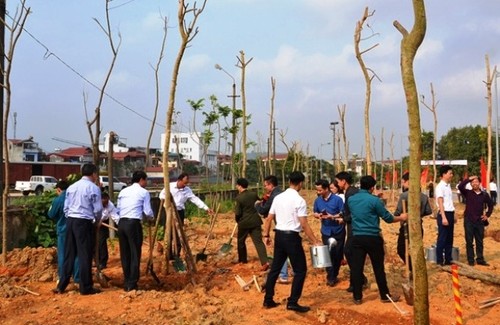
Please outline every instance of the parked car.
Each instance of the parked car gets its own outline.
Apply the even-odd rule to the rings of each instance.
[[[30,181],[16,181],[15,186],[15,190],[20,191],[26,196],[33,191],[37,195],[41,195],[45,191],[54,189],[58,180],[54,177],[50,176],[42,176],[38,175],[36,176],[31,176]]]
[[[118,179],[115,177],[113,177],[113,189],[116,193],[116,191],[120,191],[126,187],[127,187],[127,184],[122,182]],[[109,192],[109,180],[108,176],[99,176],[99,180],[102,188],[107,192]]]

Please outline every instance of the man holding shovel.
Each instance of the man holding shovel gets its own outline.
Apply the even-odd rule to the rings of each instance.
[[[393,216],[399,216],[403,213],[407,213],[406,208],[408,205],[409,174],[410,172],[405,172],[402,177],[402,188],[403,192],[399,197],[396,209]],[[408,222],[402,222],[399,232],[397,246],[397,252],[401,259],[406,263],[406,253],[409,248],[405,245],[408,243],[409,245]],[[431,215],[433,212],[429,202],[429,198],[424,193],[420,193],[420,205],[421,209],[420,214],[421,218],[428,215]],[[411,273],[412,270],[411,261],[408,256],[408,266]],[[423,228],[421,223],[421,230],[423,236]],[[405,208],[402,206],[405,205]]]

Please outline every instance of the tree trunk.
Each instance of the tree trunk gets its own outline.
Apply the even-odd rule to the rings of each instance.
[[[394,21],[394,25],[398,31],[400,31],[403,37],[401,43],[401,71],[407,106],[407,110],[409,126],[409,133],[410,153],[409,162],[410,176],[409,199],[409,212],[410,252],[413,263],[413,268],[415,291],[414,316],[414,324],[430,324],[429,311],[428,284],[426,263],[424,256],[424,250],[420,228],[420,171],[421,149],[421,128],[418,95],[413,69],[413,62],[419,47],[423,41],[426,31],[426,16],[424,0],[412,0],[414,13],[414,24],[410,34],[398,21]]]
[[[245,54],[242,49],[240,52],[240,57],[238,57],[239,62],[239,66],[241,69],[241,87],[242,109],[242,139],[241,144],[242,156],[241,177],[246,178],[247,153],[247,122],[246,103],[245,80],[246,70],[246,66],[251,62],[253,58],[245,62]]]

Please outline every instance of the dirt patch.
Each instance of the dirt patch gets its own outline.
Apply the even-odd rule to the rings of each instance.
[[[290,292],[290,285],[277,284],[275,297],[283,306],[269,310],[262,309],[263,294],[259,292],[253,284],[245,292],[234,279],[237,274],[246,282],[256,276],[258,283],[262,284],[265,274],[260,271],[260,265],[252,242],[248,240],[249,263],[244,265],[231,263],[236,259],[236,241],[232,240],[234,247],[225,257],[217,254],[220,247],[228,241],[234,222],[232,213],[219,216],[207,248],[208,260],[197,264],[197,271],[192,280],[184,273],[176,273],[170,266],[170,272],[165,275],[163,258],[155,248],[154,268],[163,285],[157,286],[151,276],[142,273],[138,291],[124,292],[122,288],[123,282],[117,241],[109,243],[110,259],[104,272],[110,279],[110,288],[103,289],[103,293],[92,296],[80,296],[76,286],[70,285],[68,292],[62,295],[53,295],[51,289],[55,287],[56,273],[56,249],[28,248],[8,252],[7,265],[0,267],[0,324],[142,324],[146,321],[150,324],[249,324],[413,324],[413,310],[403,302],[397,303],[400,308],[410,313],[405,318],[390,304],[384,304],[380,302],[370,263],[365,268],[370,284],[364,295],[363,305],[352,304],[352,295],[346,292],[349,275],[347,265],[341,268],[340,281],[334,288],[326,286],[326,277],[323,269],[309,268],[301,303],[313,307],[309,313],[301,314],[285,311],[284,304]],[[499,286],[460,276],[461,294],[464,324],[497,324],[500,313],[498,305],[479,310],[479,301],[500,296]],[[455,323],[455,311],[451,275],[428,262],[428,274],[431,324],[442,325]],[[406,282],[403,265],[396,253],[396,239],[399,226],[382,224],[386,247],[386,271],[389,284],[392,292],[401,294],[401,284]],[[497,242],[500,231],[499,212],[495,209],[485,240],[485,255],[490,267],[476,266],[477,270],[499,275],[500,259]],[[202,250],[209,224],[201,220],[193,220],[186,225],[186,232],[194,256]],[[436,221],[427,217],[424,221],[424,243],[427,248],[436,242]],[[461,261],[466,262],[462,219],[458,221],[455,232],[455,246],[459,248]],[[146,243],[143,249],[142,272],[145,268],[149,248]],[[315,192],[303,192],[310,207],[315,196]],[[319,223],[311,218],[312,228],[319,234]],[[463,206],[458,205],[457,215],[463,215]],[[309,243],[304,240],[304,246],[308,254]],[[392,203],[388,201],[389,209],[393,210]]]

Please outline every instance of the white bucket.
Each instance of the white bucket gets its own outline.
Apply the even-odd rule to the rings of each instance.
[[[331,267],[332,265],[328,247],[327,245],[323,245],[319,246],[312,246],[310,247],[311,259],[313,268],[320,268]]]

